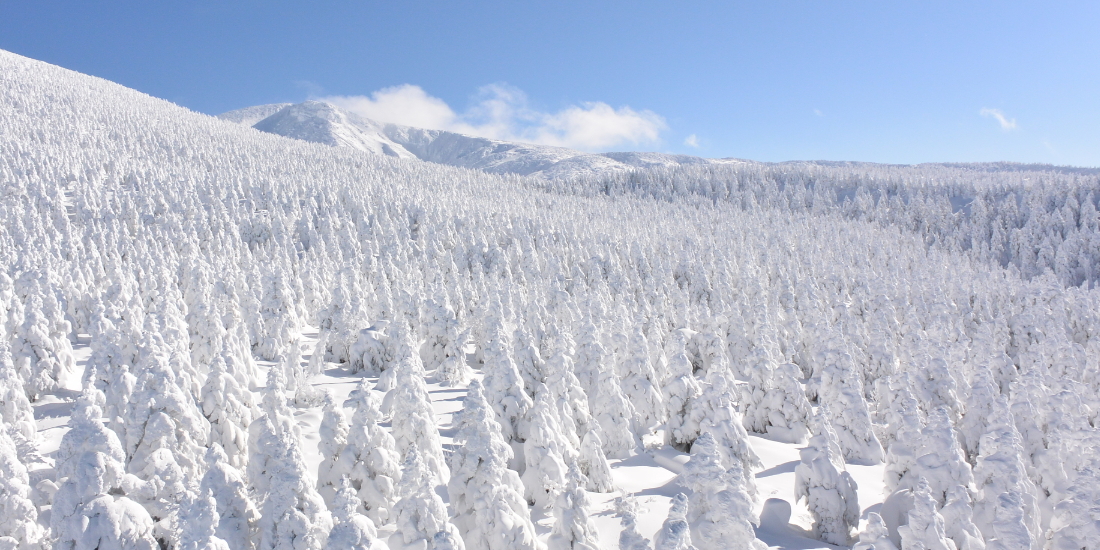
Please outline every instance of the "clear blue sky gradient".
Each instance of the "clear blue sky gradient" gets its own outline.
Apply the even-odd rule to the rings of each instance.
[[[550,112],[588,100],[652,111],[666,118],[668,126],[655,150],[772,161],[799,159],[853,160],[898,163],[1002,160],[1100,167],[1100,2],[837,2],[823,1],[690,2],[381,2],[123,1],[101,2],[0,0],[0,48],[111,80],[211,115],[253,104],[302,100],[311,94],[357,95],[404,83],[417,84],[461,112],[481,85],[504,82],[525,90],[536,108]],[[978,114],[984,108],[999,109],[1017,125],[1004,131],[995,118]],[[690,133],[699,136],[699,149],[682,143]]]

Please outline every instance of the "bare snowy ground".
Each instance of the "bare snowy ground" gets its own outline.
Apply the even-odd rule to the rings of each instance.
[[[637,526],[640,533],[652,540],[666,518],[671,499],[679,492],[690,492],[679,483],[677,477],[690,456],[666,445],[658,445],[659,437],[647,440],[646,451],[624,459],[610,460],[617,491],[605,494],[590,493],[590,517],[598,528],[602,548],[612,550],[618,547],[620,520],[616,502],[619,498],[633,498],[637,504]],[[798,550],[838,548],[809,537],[812,519],[804,503],[794,502],[795,470],[802,446],[770,440],[757,435],[750,435],[751,443],[765,467],[755,475],[759,491],[756,512],[761,515],[761,524],[756,530],[757,536],[772,548]],[[31,466],[32,484],[51,471],[52,459],[66,431],[72,404],[78,394],[74,389],[66,389],[33,403],[40,440],[38,450],[47,462]],[[847,469],[859,485],[858,495],[862,512],[860,528],[864,527],[867,513],[879,511],[883,499],[883,465],[868,466],[849,464]],[[428,386],[444,449],[450,450],[452,443],[451,415],[461,409],[467,389],[443,387],[429,380]],[[295,408],[296,418],[302,430],[305,459],[314,476],[321,461],[318,430],[322,416],[321,407]],[[311,382],[314,386],[331,392],[342,403],[361,379],[333,363],[328,363],[323,373]],[[551,534],[554,518],[540,510],[532,510],[539,536],[544,540]],[[86,334],[73,346],[79,369],[83,369],[91,353]],[[303,362],[308,362],[317,339],[317,331],[303,333]],[[394,529],[389,525],[379,529],[379,539],[385,541]],[[443,500],[448,501],[446,487],[436,488]],[[266,371],[273,363],[260,361],[260,367]],[[48,522],[49,514],[44,514],[39,521]]]

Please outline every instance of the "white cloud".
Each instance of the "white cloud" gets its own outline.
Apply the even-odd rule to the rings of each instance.
[[[817,109],[813,109],[813,113],[817,116],[819,117],[823,117],[825,116],[823,112],[821,110]]]
[[[700,147],[698,138],[696,134],[691,134],[684,140],[684,144],[691,147],[696,148]]]
[[[1009,119],[1001,110],[993,108],[984,108],[980,110],[979,114],[984,117],[991,117],[996,119],[1003,131],[1010,131],[1017,128],[1016,119]]]
[[[603,102],[589,102],[568,107],[554,113],[540,112],[529,107],[526,95],[519,89],[501,83],[481,87],[472,107],[459,114],[441,99],[431,96],[418,86],[406,84],[379,90],[367,96],[337,96],[320,98],[343,108],[374,120],[424,128],[451,131],[495,139],[527,142],[586,150],[602,150],[626,144],[655,144],[659,142],[661,132],[667,128],[664,118],[648,110],[636,111],[626,106],[616,109]]]

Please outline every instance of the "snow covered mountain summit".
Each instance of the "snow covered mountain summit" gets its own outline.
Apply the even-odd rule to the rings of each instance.
[[[292,138],[400,158],[417,158],[429,162],[476,169],[494,173],[506,173],[547,178],[567,178],[586,175],[597,175],[640,168],[709,164],[730,164],[744,162],[733,159],[708,159],[696,156],[638,152],[587,153],[567,148],[497,140],[438,130],[431,130],[374,121],[322,101],[307,101],[299,104],[275,104],[254,106],[217,115],[221,119],[253,127],[259,130]]]

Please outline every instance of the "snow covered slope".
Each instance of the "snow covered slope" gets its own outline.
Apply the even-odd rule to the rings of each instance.
[[[1100,548],[1100,314],[1100,179],[1087,173],[866,165],[693,164],[609,172],[577,182],[506,176],[277,136],[193,112],[108,82],[0,51],[0,547],[181,548],[345,549],[564,548],[667,548],[820,548]],[[412,153],[414,139],[393,140],[384,130],[378,140],[352,139],[364,147],[394,142]]]
[[[725,164],[741,162],[731,159],[716,160],[690,156],[659,153],[613,153],[591,154],[565,148],[495,140],[436,130],[429,130],[375,122],[324,102],[309,101],[295,105],[276,104],[251,107],[222,114],[218,118],[254,127],[262,131],[333,146],[349,147],[378,154],[403,157],[411,155],[425,161],[477,169],[493,173],[507,173],[545,178],[567,178],[596,175],[639,168],[666,167],[695,164]],[[257,119],[258,114],[269,114],[266,118]]]

